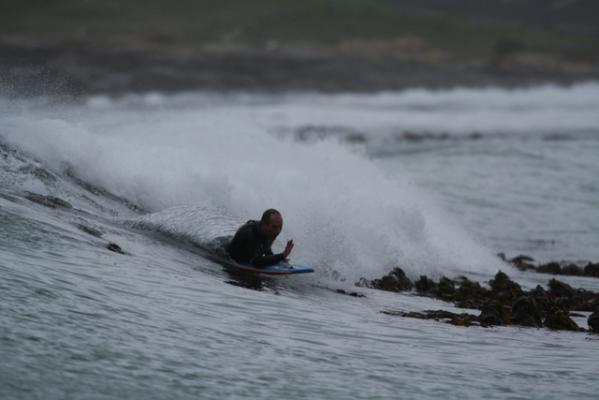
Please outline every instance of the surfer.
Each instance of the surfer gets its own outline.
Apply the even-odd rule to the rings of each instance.
[[[283,223],[282,215],[276,209],[269,209],[264,212],[260,221],[251,220],[240,227],[227,247],[228,254],[237,262],[243,264],[250,264],[256,267],[265,267],[277,264],[286,261],[294,246],[293,240],[288,240],[284,252],[277,254],[273,254],[271,247],[274,241],[282,229]]]

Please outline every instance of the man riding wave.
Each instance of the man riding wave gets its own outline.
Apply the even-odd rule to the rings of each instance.
[[[286,261],[294,246],[293,240],[288,240],[284,252],[277,254],[273,254],[271,247],[273,242],[282,230],[283,220],[281,213],[275,209],[269,209],[264,212],[260,221],[251,220],[239,228],[227,247],[227,252],[234,261],[243,264],[250,264],[256,267],[261,268],[281,263]]]

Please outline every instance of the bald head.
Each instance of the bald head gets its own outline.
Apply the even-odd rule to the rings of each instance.
[[[267,209],[263,214],[260,223],[260,228],[263,234],[268,237],[274,240],[282,230],[283,222],[281,214],[278,210],[274,209]]]

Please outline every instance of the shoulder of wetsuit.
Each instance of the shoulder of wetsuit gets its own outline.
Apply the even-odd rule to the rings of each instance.
[[[250,229],[253,234],[255,235],[259,234],[258,229],[259,222],[254,220],[248,220],[244,226],[245,227],[248,229]]]
[[[257,232],[257,228],[256,221],[249,221],[240,227],[235,236],[239,239],[243,238],[245,239],[254,238],[258,236]]]

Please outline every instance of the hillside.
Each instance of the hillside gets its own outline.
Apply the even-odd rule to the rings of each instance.
[[[21,91],[24,82],[56,82],[67,91],[98,91],[203,88],[359,90],[374,90],[419,85],[437,86],[492,83],[507,84],[543,80],[575,80],[598,76],[598,62],[596,54],[597,37],[593,32],[563,31],[557,26],[526,21],[524,12],[511,19],[498,11],[497,19],[483,15],[467,0],[454,1],[449,9],[441,1],[345,0],[255,0],[197,1],[181,0],[173,4],[162,0],[138,0],[93,2],[84,0],[58,0],[53,2],[4,0],[0,6],[0,54],[4,61],[1,67],[3,86]]]

